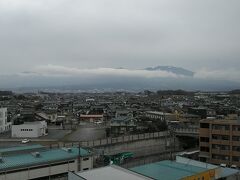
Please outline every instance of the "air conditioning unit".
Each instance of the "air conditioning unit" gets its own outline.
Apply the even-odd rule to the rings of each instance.
[[[226,168],[228,166],[225,164],[220,164],[220,167]]]
[[[39,152],[36,152],[32,153],[33,156],[37,158],[41,157],[40,156],[40,153]]]
[[[61,149],[69,153],[73,151],[72,150],[71,148],[63,148]]]

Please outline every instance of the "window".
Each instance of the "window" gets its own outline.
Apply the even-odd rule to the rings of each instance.
[[[212,135],[212,139],[217,140],[229,140],[230,139],[229,136],[225,135]]]
[[[212,149],[223,150],[230,150],[230,146],[228,145],[224,145],[212,144]]]
[[[233,131],[240,131],[240,126],[238,125],[234,125],[233,127]]]
[[[200,151],[205,152],[209,152],[209,147],[200,147]]]
[[[200,126],[200,128],[209,128],[209,124],[205,123],[201,123]]]
[[[238,162],[240,161],[240,157],[233,156],[232,159],[233,161]]]
[[[232,140],[235,141],[240,141],[240,136],[232,136]]]
[[[213,124],[212,127],[212,129],[217,130],[228,130],[231,128],[229,127],[231,126],[227,125]]]
[[[232,149],[233,151],[237,151],[240,152],[240,146],[233,146]]]
[[[200,141],[203,142],[209,142],[209,138],[207,137],[200,137]]]
[[[88,158],[83,158],[83,161],[88,161],[90,159]]]

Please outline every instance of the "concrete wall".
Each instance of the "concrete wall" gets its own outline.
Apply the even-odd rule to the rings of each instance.
[[[93,157],[82,157],[80,163],[81,161],[80,170],[80,171],[89,170],[93,168]]]
[[[67,143],[61,144],[66,147],[77,146],[93,148],[93,150],[95,150],[97,154],[114,154],[128,151],[133,152],[135,157],[139,157],[148,155],[157,154],[168,151],[170,151],[170,147],[173,150],[178,150],[179,148],[179,142],[177,138],[175,138],[175,143],[174,141],[173,137],[169,137],[171,136],[166,132],[158,132],[154,133],[149,133],[134,135],[122,136],[114,138],[109,138],[91,141],[90,141]]]

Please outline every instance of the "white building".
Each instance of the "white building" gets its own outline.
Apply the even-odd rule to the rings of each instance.
[[[12,123],[7,121],[7,108],[0,108],[0,133],[2,133],[10,130],[11,128]]]
[[[44,121],[36,121],[34,122],[25,122],[24,124],[18,125],[12,125],[12,137],[16,137],[31,138],[36,138],[42,136],[47,135],[47,123]]]

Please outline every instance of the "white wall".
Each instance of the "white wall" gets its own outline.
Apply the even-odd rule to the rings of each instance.
[[[29,138],[34,138],[42,136],[45,134],[46,130],[47,127],[46,122],[42,121],[44,122],[34,123],[29,123],[18,125],[13,125],[12,128],[12,137],[16,137]]]
[[[55,166],[54,165],[47,167],[29,170],[13,173],[6,174],[4,175],[0,174],[0,180],[24,180],[36,178],[43,177],[47,176],[60,174],[70,172],[68,171],[72,171],[77,172],[77,160],[76,160],[72,163]]]
[[[0,108],[0,133],[7,131],[8,131],[11,129],[11,125],[12,123],[11,122],[7,122],[7,108]]]
[[[93,157],[82,157],[81,159],[81,163],[80,167],[81,167],[80,171],[84,171],[83,170],[88,168],[89,170],[93,168]],[[87,158],[88,158],[88,160],[83,160]]]

